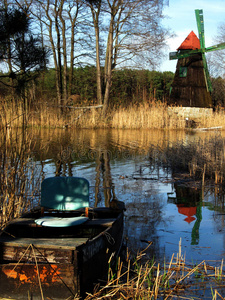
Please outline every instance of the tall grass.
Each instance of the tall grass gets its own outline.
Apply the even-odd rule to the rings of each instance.
[[[169,116],[166,104],[159,102],[146,102],[139,105],[132,105],[128,107],[120,107],[113,109],[109,109],[108,112],[107,117],[103,116],[101,108],[95,109],[90,109],[86,108],[82,109],[67,109],[61,114],[55,107],[46,107],[42,105],[39,110],[30,114],[29,123],[34,126],[64,127],[93,128],[105,128],[128,129],[138,129],[142,128],[149,129],[185,129],[185,119],[175,116],[177,115]]]
[[[40,169],[37,173],[36,164],[32,160],[31,156],[32,150],[32,145],[29,137],[24,131],[22,135],[21,133],[9,131],[1,134],[0,139],[0,162],[1,166],[0,181],[0,229],[4,227],[8,221],[19,216],[23,213],[32,208],[34,199],[37,197],[37,191],[39,190],[40,176]]]
[[[199,300],[203,293],[207,299],[216,299],[224,299],[219,291],[221,287],[221,284],[225,277],[223,273],[223,261],[215,263],[219,266],[211,266],[204,260],[199,263],[194,265],[186,261],[186,259],[181,250],[181,240],[179,246],[179,251],[176,255],[173,254],[170,261],[165,262],[161,265],[153,261],[147,260],[144,264],[143,261],[147,248],[137,254],[135,258],[131,258],[130,253],[127,252],[126,260],[122,261],[118,260],[117,268],[113,271],[109,268],[109,278],[107,283],[102,287],[96,287],[95,291],[91,294],[88,294],[85,300],[98,299],[144,299],[148,300],[159,299],[193,299],[194,296]],[[150,243],[148,247],[152,244]]]
[[[150,148],[149,153],[150,163],[156,165],[156,164],[171,170],[173,174],[181,172],[189,174],[189,176],[197,180],[202,179],[202,180],[209,179],[214,180],[215,184],[220,184],[224,183],[225,179],[225,140],[223,137],[216,135],[217,136],[210,137],[203,139],[199,138],[188,142],[188,143],[184,140],[174,142],[166,145],[163,148],[154,146]]]
[[[138,106],[131,106],[127,108],[120,108],[113,113],[112,112],[112,117],[111,126],[114,128],[123,128],[127,129],[129,128],[133,129],[146,128],[155,128],[159,129],[164,128],[170,128],[174,127],[180,128],[184,127],[184,121],[178,118],[171,120],[167,112],[167,106],[161,102],[157,102],[147,103],[147,102],[143,104]]]
[[[170,114],[166,104],[159,101],[145,101],[138,105],[134,104],[127,107],[123,107],[121,106],[114,109],[112,108],[108,110],[107,117],[103,116],[101,108],[89,108],[84,105],[84,108],[68,107],[61,108],[41,101],[34,104],[25,113],[22,109],[22,105],[14,101],[1,99],[1,105],[0,116],[2,127],[22,127],[26,121],[25,125],[34,127],[63,128],[106,128],[129,129],[138,129],[142,128],[149,129],[185,129],[186,125],[185,118],[176,114]],[[196,119],[196,126],[203,128],[208,127],[225,126],[225,112],[221,109],[210,115],[200,116]]]
[[[224,127],[225,125],[225,110],[223,109],[217,109],[213,114],[208,116],[209,115],[204,115],[200,118],[199,123],[197,127],[200,127],[207,128],[220,126]]]
[[[17,103],[16,101],[4,99],[0,99],[0,108],[1,106],[0,113],[1,127],[4,128],[8,128],[12,126],[15,127],[21,127],[23,123],[24,113],[22,107],[22,103]]]

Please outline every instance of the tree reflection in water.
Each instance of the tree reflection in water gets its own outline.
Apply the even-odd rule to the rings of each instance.
[[[104,149],[99,150],[91,153],[95,161],[96,165],[95,172],[96,170],[95,181],[95,201],[94,206],[96,207],[100,204],[102,204],[102,196],[101,192],[103,189],[104,199],[104,205],[107,207],[116,207],[122,203],[118,200],[115,193],[115,187],[112,180],[110,162],[110,154],[108,150]],[[63,146],[65,147],[61,149],[57,156],[57,158],[55,161],[55,176],[70,176],[74,176],[73,163],[73,155],[74,153],[70,145]],[[89,153],[86,153],[87,157]]]
[[[156,258],[170,259],[172,254],[177,252],[179,241],[182,237],[182,247],[189,258],[199,259],[203,257],[213,259],[220,257],[224,254],[225,239],[224,234],[225,230],[224,213],[224,199],[225,191],[215,188],[215,192],[206,182],[204,188],[204,197],[202,192],[187,187],[187,182],[181,182],[173,183],[175,179],[168,164],[162,169],[162,160],[165,159],[164,150],[167,146],[182,141],[185,146],[199,138],[203,138],[206,133],[192,134],[176,131],[117,130],[41,130],[36,133],[33,129],[31,142],[34,149],[34,158],[43,178],[51,176],[76,176],[88,178],[91,192],[90,206],[114,205],[117,198],[126,204],[125,221],[125,234],[129,240],[129,246],[134,250],[144,249],[148,242],[153,242],[147,253]],[[172,149],[170,158],[180,167],[181,162]],[[177,199],[168,199],[168,193],[174,192]],[[185,213],[190,215],[186,216],[179,213]]]
[[[105,206],[108,207],[112,206],[115,201],[119,201],[118,200],[115,194],[115,187],[112,180],[110,162],[110,156],[108,151],[106,150],[102,150],[104,151],[99,151],[98,155],[96,159],[96,171],[95,192],[95,207],[97,207],[99,202],[101,201],[100,186],[101,182],[101,175],[102,177],[103,188],[104,194]]]

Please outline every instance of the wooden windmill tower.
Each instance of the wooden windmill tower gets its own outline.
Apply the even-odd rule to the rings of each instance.
[[[203,108],[213,107],[211,95],[212,87],[206,60],[205,53],[211,51],[220,50],[225,48],[225,43],[220,44],[206,48],[205,45],[204,26],[203,15],[203,10],[196,9],[195,12],[198,30],[199,38],[198,38],[193,31],[191,32],[177,50],[177,52],[170,52],[170,60],[178,59],[175,75],[170,96],[169,104],[181,105],[184,107],[205,107]]]

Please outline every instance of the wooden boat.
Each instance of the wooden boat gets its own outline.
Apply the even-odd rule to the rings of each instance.
[[[123,234],[123,209],[113,208],[89,208],[89,185],[87,179],[72,177],[53,177],[43,180],[41,191],[41,207],[14,220],[5,228],[0,237],[0,297],[6,297],[16,299],[74,299],[76,295],[84,296],[86,291],[91,291],[94,284],[107,276],[108,262],[112,257],[116,256],[121,246]]]

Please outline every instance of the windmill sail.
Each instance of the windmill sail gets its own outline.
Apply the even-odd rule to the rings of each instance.
[[[221,43],[210,47],[207,47],[205,50],[205,52],[209,52],[212,51],[225,49],[225,43]]]
[[[204,75],[205,75],[207,91],[212,92],[212,86],[209,73],[206,59],[205,54],[205,40],[204,29],[203,10],[196,9],[195,12],[197,24],[199,37],[201,47],[200,48],[202,53],[202,57],[204,69]]]
[[[200,10],[198,9],[196,10],[195,11],[195,12],[197,24],[199,36],[199,39],[201,47],[199,48],[204,49],[205,49],[205,41],[204,28],[203,11],[204,10]]]

